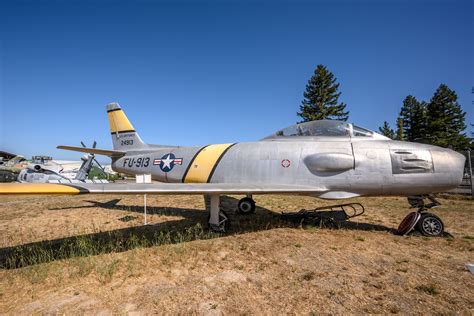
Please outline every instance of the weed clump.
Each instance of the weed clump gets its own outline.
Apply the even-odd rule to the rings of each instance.
[[[315,275],[313,271],[307,271],[302,274],[301,279],[304,281],[310,281],[314,279]]]
[[[433,296],[439,294],[439,290],[437,288],[434,284],[429,284],[427,285],[420,285],[416,287],[417,290]]]
[[[116,259],[115,259],[110,262],[107,262],[101,265],[97,266],[96,271],[100,282],[103,284],[109,283],[112,279],[114,275],[117,270],[120,260]]]

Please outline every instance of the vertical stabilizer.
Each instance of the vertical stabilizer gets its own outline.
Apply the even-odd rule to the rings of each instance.
[[[111,103],[106,106],[107,114],[110,126],[110,131],[112,136],[113,148],[115,150],[129,151],[134,150],[139,150],[147,147],[147,145],[143,142],[131,123],[118,103]]]

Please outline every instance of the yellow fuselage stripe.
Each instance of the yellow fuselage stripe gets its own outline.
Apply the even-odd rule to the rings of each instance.
[[[110,132],[112,133],[124,131],[130,131],[135,130],[125,114],[122,110],[114,110],[116,111],[111,111],[107,113],[109,121],[110,127]]]
[[[71,186],[64,185],[58,184],[44,184],[22,183],[6,183],[4,184],[0,184],[0,195],[9,194],[79,194],[80,190]]]
[[[192,162],[186,175],[183,182],[188,183],[207,183],[216,164],[224,153],[232,144],[218,144],[214,145],[210,145],[202,149],[197,155]]]

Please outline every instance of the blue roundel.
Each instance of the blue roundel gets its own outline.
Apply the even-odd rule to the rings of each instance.
[[[175,165],[182,165],[183,161],[183,158],[176,158],[176,156],[172,153],[168,153],[161,157],[161,159],[155,159],[154,161],[154,165],[159,165],[160,169],[164,172],[169,172],[173,169]]]

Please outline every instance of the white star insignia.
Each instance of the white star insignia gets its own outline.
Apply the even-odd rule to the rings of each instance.
[[[163,168],[166,168],[171,169],[171,164],[173,161],[173,159],[170,159],[170,155],[169,155],[165,158],[167,159],[162,159],[163,165],[164,163]]]

